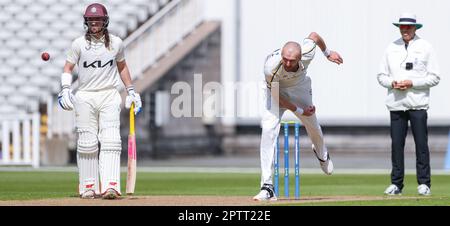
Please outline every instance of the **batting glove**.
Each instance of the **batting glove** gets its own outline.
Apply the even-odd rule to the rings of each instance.
[[[132,86],[127,88],[128,94],[125,101],[125,106],[128,110],[131,106],[133,102],[134,104],[134,112],[136,116],[141,110],[142,104],[140,95],[134,91],[134,86],[133,88]]]
[[[61,107],[65,110],[69,111],[73,110],[74,106],[74,103],[73,105],[75,99],[70,88],[63,88],[63,89],[58,95],[58,102]]]

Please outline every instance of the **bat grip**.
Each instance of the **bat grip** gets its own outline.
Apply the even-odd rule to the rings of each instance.
[[[130,109],[129,123],[130,125],[130,134],[134,135],[135,133],[135,122],[134,107],[134,103],[132,103]]]

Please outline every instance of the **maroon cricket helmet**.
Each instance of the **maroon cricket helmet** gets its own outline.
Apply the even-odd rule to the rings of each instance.
[[[105,29],[107,28],[109,23],[109,19],[107,11],[105,6],[99,3],[94,3],[87,6],[87,7],[84,14],[84,25],[88,27],[89,29],[89,25],[88,20],[92,18],[98,18],[101,20],[103,20],[103,29]]]

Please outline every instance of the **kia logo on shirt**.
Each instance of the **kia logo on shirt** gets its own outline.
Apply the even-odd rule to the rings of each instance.
[[[83,64],[84,68],[90,68],[88,67],[99,68],[103,68],[108,65],[111,66],[113,65],[113,60],[111,60],[109,61],[104,64],[103,65],[101,60],[98,60],[93,62],[89,64],[87,64],[89,63],[85,61]]]

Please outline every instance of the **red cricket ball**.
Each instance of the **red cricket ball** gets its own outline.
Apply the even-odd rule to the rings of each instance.
[[[42,60],[47,61],[50,59],[50,55],[46,52],[43,52],[41,56]]]

